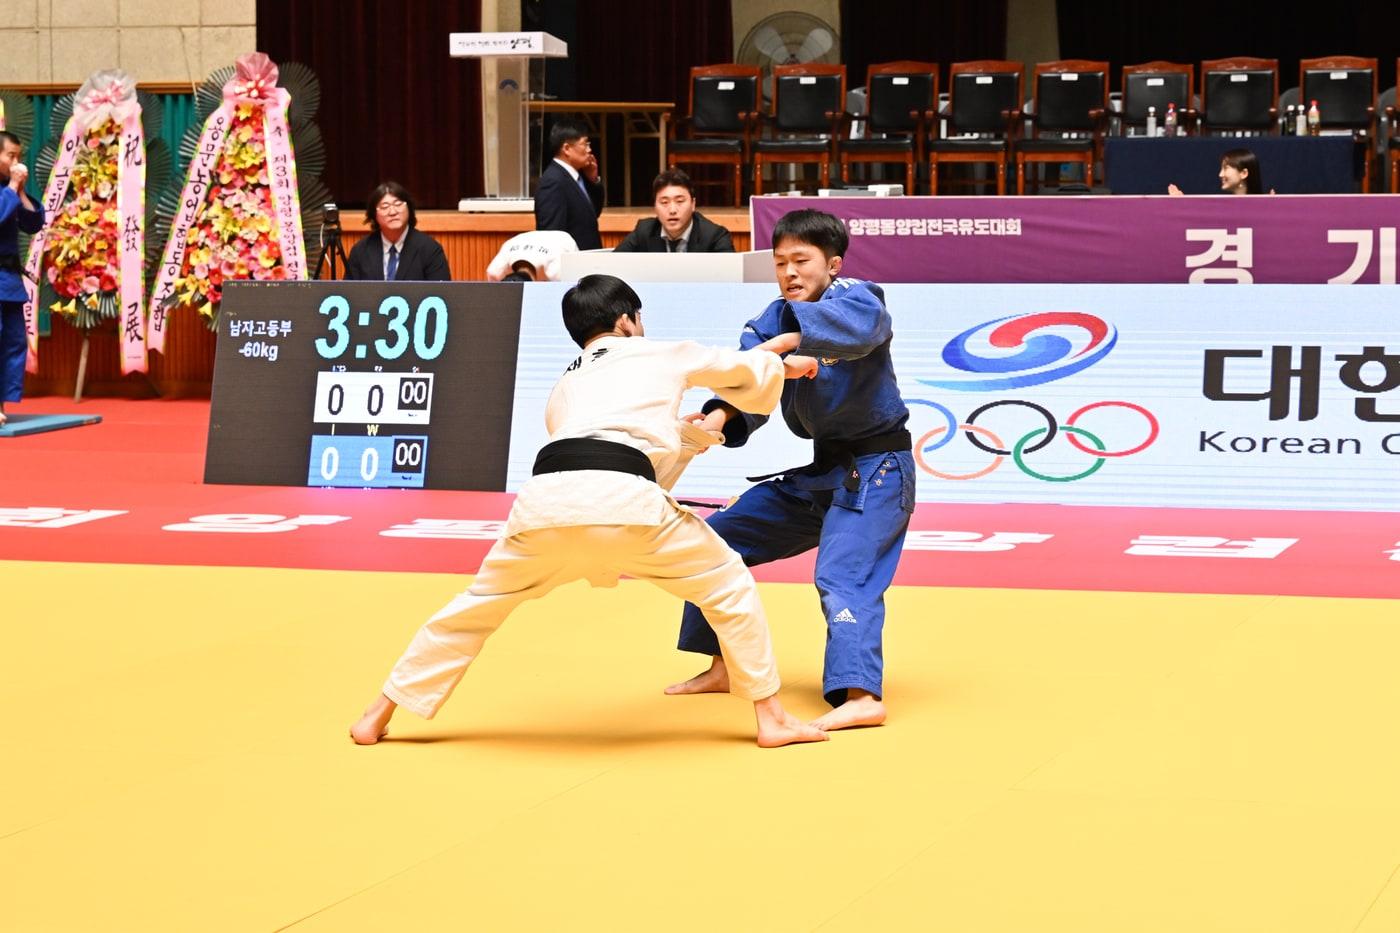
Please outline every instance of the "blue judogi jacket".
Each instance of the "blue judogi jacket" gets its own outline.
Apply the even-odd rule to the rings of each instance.
[[[25,302],[27,298],[20,272],[13,270],[23,265],[23,257],[19,256],[18,236],[20,231],[31,234],[37,233],[43,228],[44,214],[42,208],[32,211],[25,208],[19,196],[7,186],[0,188],[0,301],[11,302]]]
[[[803,337],[797,353],[818,358],[821,366],[815,379],[787,380],[781,399],[781,411],[793,434],[820,443],[857,441],[903,430],[909,414],[898,388],[891,357],[892,318],[885,306],[882,288],[872,282],[838,277],[816,302],[774,301],[746,325],[739,345],[746,350],[782,333],[799,330]],[[769,416],[741,413],[725,423],[725,446],[740,447]],[[832,488],[828,481],[839,482],[840,469],[830,478],[801,484],[810,488]],[[702,407],[706,413],[721,403],[714,398]]]

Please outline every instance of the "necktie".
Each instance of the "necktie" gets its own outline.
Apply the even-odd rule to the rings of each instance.
[[[674,240],[668,238],[666,241],[668,253],[674,253],[677,249],[678,241]]]
[[[585,198],[589,198],[587,186],[582,176],[579,176],[577,180],[578,186],[581,192],[584,194]]]
[[[390,281],[394,280],[398,265],[399,256],[397,246],[391,246],[389,253],[385,280]]]

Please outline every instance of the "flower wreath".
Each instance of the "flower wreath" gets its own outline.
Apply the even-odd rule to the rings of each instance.
[[[234,68],[217,71],[197,92],[197,119],[182,144],[181,153],[190,160],[184,191],[170,190],[160,204],[160,223],[169,233],[150,299],[150,349],[162,350],[169,309],[180,306],[195,308],[211,329],[216,327],[225,283],[237,280],[269,281],[307,279],[307,248],[303,231],[314,228],[327,195],[318,177],[324,166],[324,147],[312,119],[319,102],[319,89],[313,73],[295,62],[280,69],[262,52],[241,56]]]
[[[60,100],[51,117],[51,140],[40,153],[36,165],[39,177],[47,179],[41,203],[48,223],[28,244],[26,270],[27,309],[43,308],[86,331],[118,316],[122,373],[147,371],[144,307],[145,232],[148,226],[145,192],[163,189],[170,175],[169,149],[158,139],[162,107],[155,97],[137,92],[133,78],[118,69],[94,72],[76,93]]]

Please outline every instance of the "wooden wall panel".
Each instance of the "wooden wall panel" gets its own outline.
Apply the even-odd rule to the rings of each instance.
[[[180,308],[171,316],[165,354],[152,354],[149,373],[121,376],[115,322],[90,333],[84,395],[131,397],[208,397],[212,381],[215,336],[193,310]],[[419,227],[442,243],[454,280],[484,280],[486,267],[505,241],[516,234],[534,228],[532,215],[463,214],[456,212],[424,212],[419,215]],[[40,371],[26,380],[27,395],[66,395],[74,391],[83,333],[55,318],[51,336],[40,340]],[[615,246],[648,211],[607,211],[599,221],[604,246]],[[730,229],[736,250],[745,251],[751,247],[747,212],[714,210],[705,215]],[[344,232],[343,243],[347,253],[366,234],[362,229]]]

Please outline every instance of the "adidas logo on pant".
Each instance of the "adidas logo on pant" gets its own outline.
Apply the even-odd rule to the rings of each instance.
[[[856,618],[848,608],[843,608],[840,612],[835,615],[832,620],[833,623],[845,623],[856,624]]]

